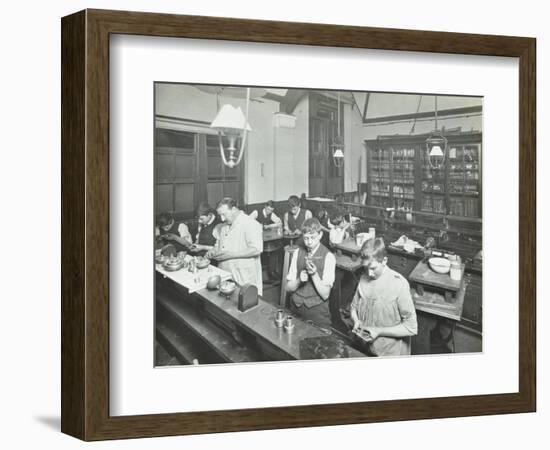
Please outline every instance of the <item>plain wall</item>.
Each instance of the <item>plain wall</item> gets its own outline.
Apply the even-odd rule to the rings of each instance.
[[[345,192],[357,191],[357,183],[361,181],[366,181],[366,152],[364,144],[365,129],[362,123],[362,118],[356,107],[351,104],[346,104],[344,110],[345,134],[345,142],[346,146],[345,155]]]
[[[399,114],[415,113],[418,109],[418,113],[435,111],[434,95],[423,95],[421,100],[419,95],[413,94],[408,95],[398,94],[373,93],[369,102],[366,119],[384,117]],[[420,119],[416,121],[412,120],[395,123],[367,124],[363,129],[364,139],[374,139],[381,135],[404,134],[421,134],[429,132],[435,129],[435,120]],[[449,118],[440,116],[437,123],[439,130],[443,127],[450,129],[461,126],[462,131],[482,131],[482,116],[472,114],[468,117]],[[446,96],[438,95],[438,111],[448,109],[483,105],[481,97],[468,97]]]

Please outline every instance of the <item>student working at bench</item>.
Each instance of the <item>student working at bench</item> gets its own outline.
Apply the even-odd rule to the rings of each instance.
[[[264,229],[268,229],[280,227],[282,223],[281,219],[275,214],[274,209],[275,211],[274,203],[271,199],[264,204],[264,206],[256,209],[249,214],[249,216],[257,221],[262,225]]]
[[[219,230],[221,222],[216,213],[215,209],[211,207],[208,203],[202,202],[197,209],[198,227],[196,231],[196,236],[195,243],[191,246],[191,250],[199,253],[203,253],[214,248],[219,237]]]
[[[330,328],[331,322],[329,307],[329,297],[334,282],[336,262],[335,257],[321,242],[322,233],[319,221],[315,217],[305,220],[302,226],[303,246],[299,246],[294,252],[287,277],[286,290],[291,293],[290,307],[294,314],[304,320],[309,320],[322,327]]]
[[[368,353],[374,356],[386,356],[407,355],[411,354],[411,336],[417,335],[417,317],[408,282],[404,277],[387,266],[387,254],[383,238],[369,239],[363,245],[361,251],[362,265],[365,272],[361,277],[351,305],[351,317],[353,321],[353,331],[357,332],[364,331],[366,338],[363,344]]]
[[[349,233],[348,230],[351,224],[345,220],[345,218],[341,211],[337,210],[332,216],[330,220],[331,228],[329,232],[329,240],[331,245],[337,244],[341,243],[349,237]]]
[[[289,211],[285,213],[284,218],[284,232],[290,234],[290,233],[301,234],[301,227],[305,220],[312,218],[312,213],[307,209],[301,207],[300,199],[297,196],[293,195],[288,198]]]
[[[160,249],[165,253],[167,252],[172,254],[181,251],[187,251],[190,246],[192,241],[190,232],[186,224],[182,223],[177,223],[171,213],[166,212],[159,215],[156,222],[155,234],[156,238],[156,246],[157,250]]]
[[[261,224],[264,230],[276,229],[282,226],[282,220],[274,213],[275,207],[273,200],[266,201],[263,207],[260,207],[252,211],[249,216]],[[279,263],[279,251],[270,251],[262,256],[267,263],[263,266],[267,266],[268,271],[269,283],[273,285],[279,285],[281,277],[278,269]]]

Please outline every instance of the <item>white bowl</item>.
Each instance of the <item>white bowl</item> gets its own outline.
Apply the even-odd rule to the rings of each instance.
[[[448,259],[439,257],[433,257],[428,260],[428,262],[431,268],[436,272],[441,274],[445,274],[449,272],[450,268],[450,262]]]

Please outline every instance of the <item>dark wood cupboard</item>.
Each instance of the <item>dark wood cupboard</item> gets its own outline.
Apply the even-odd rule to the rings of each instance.
[[[382,136],[374,140],[366,140],[367,156],[367,196],[369,205],[394,208],[398,210],[428,212],[463,217],[482,218],[482,160],[481,155],[482,137],[480,132],[471,132],[449,131],[445,135],[448,140],[444,161],[439,167],[435,167],[430,163],[426,146],[427,135],[401,136]]]

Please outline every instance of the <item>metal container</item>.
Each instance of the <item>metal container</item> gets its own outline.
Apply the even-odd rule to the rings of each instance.
[[[278,328],[284,327],[283,326],[285,321],[284,316],[284,311],[281,309],[280,308],[277,312],[275,319],[275,323]]]
[[[175,259],[173,260],[169,260],[163,263],[163,268],[167,271],[177,271],[181,269],[184,265],[184,261],[179,259]]]
[[[285,331],[289,333],[293,332],[294,326],[292,315],[291,317],[290,315],[286,317],[286,318],[284,326]]]

